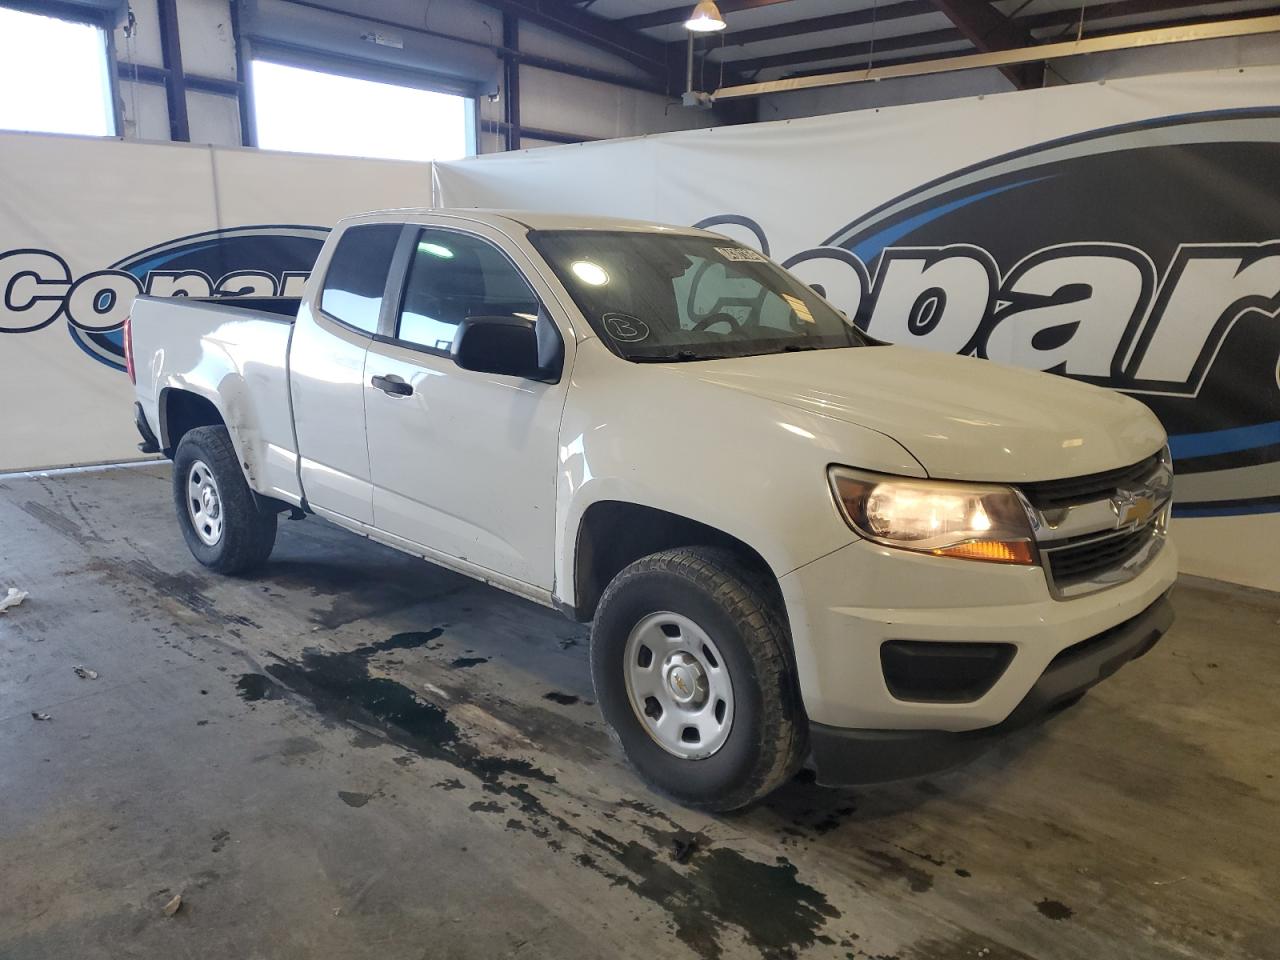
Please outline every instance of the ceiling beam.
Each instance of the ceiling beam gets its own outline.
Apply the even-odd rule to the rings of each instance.
[[[760,69],[821,61],[872,56],[875,67],[912,63],[938,58],[936,53],[910,55],[894,59],[884,59],[877,54],[913,49],[917,47],[968,39],[956,28],[903,35],[879,40],[872,44],[866,41],[752,58],[726,59],[726,65],[741,73],[750,73]],[[1124,16],[1147,12],[1170,11],[1190,6],[1230,2],[1234,0],[1115,0],[1086,8],[1090,16],[1086,23],[1099,18]],[[1068,25],[1078,20],[1079,8],[1061,10],[1019,19],[1018,23],[1034,29]],[[1219,19],[1210,15],[1192,19],[1162,21],[1152,26],[1173,26],[1179,23],[1201,23]],[[831,71],[829,67],[804,71],[788,71],[787,76],[808,76]],[[1095,36],[1102,32],[1095,28],[1085,30],[1085,36]],[[1278,11],[1275,7],[1252,15],[1269,15]],[[1127,26],[1110,32],[1134,29]],[[1037,41],[1029,40],[1026,46],[1033,46]],[[933,0],[926,0],[932,9]],[[881,8],[881,14],[890,7]],[[1247,19],[1251,14],[1241,14]]]
[[[848,12],[740,30],[726,29],[724,36],[724,46],[735,46],[813,33],[817,33],[936,13],[937,9],[931,0],[902,0],[879,7],[870,7]]]
[[[1090,12],[1099,12],[1105,17],[1123,16],[1143,12],[1147,12],[1170,11],[1189,6],[1201,7],[1209,3],[1226,3],[1234,0],[1115,0],[1111,2],[1089,7]],[[875,56],[871,65],[873,69],[901,66],[940,59],[937,53],[917,54],[886,58]],[[1049,12],[1026,20],[1036,20],[1043,27],[1062,26],[1076,21],[1079,15],[1078,9]],[[1207,15],[1195,18],[1163,21],[1150,27],[1164,29],[1180,26],[1193,26],[1221,19]],[[792,79],[828,75],[838,68],[828,67],[786,72],[785,79]],[[1108,36],[1131,31],[1131,27],[1105,29],[1095,28],[1084,31],[1084,38]],[[1242,15],[1241,19],[1273,15],[1280,7]],[[922,44],[921,34],[904,37],[906,48]],[[868,50],[861,48],[850,56],[866,56]],[[953,57],[961,54],[946,54],[941,56]],[[885,52],[882,45],[879,52]]]
[[[1025,47],[1034,44],[1029,28],[1020,22],[1009,18],[995,9],[988,0],[932,0],[937,9],[947,16],[981,54]],[[1024,63],[1001,66],[1000,70],[1019,90],[1042,86],[1044,74],[1043,63]]]
[[[1086,28],[1082,35],[1082,40],[1102,40],[1144,32],[1155,34],[1182,31],[1189,36],[1201,30],[1206,32],[1202,35],[1195,35],[1195,39],[1213,39],[1217,30],[1222,37],[1244,36],[1280,32],[1275,29],[1260,25],[1259,21],[1280,23],[1280,6],[1274,5],[1266,8],[1229,14],[1206,14],[1199,16],[1163,20],[1154,23],[1131,26]],[[1046,39],[1040,43],[1047,45],[1056,41]]]
[[[824,47],[752,58],[726,60],[727,64],[742,74],[766,68],[874,55],[878,53],[900,51],[922,46],[960,41],[966,39],[958,28],[946,28],[939,30]]]
[[[962,55],[968,51],[961,50],[953,54],[928,53],[924,54],[909,54],[904,56],[881,58],[877,57],[872,64],[873,69],[886,67],[925,62],[936,59],[940,56],[949,56]],[[801,78],[805,77],[826,75],[843,68],[827,66],[820,68],[812,68],[800,71],[789,72],[785,75],[785,79]],[[725,101],[719,106],[724,106],[733,101]]]
[[[583,42],[620,57],[666,83],[671,71],[671,61],[666,43],[637,33],[620,25],[621,21],[612,21],[578,9],[561,0],[482,0],[486,5],[501,12]]]
[[[614,21],[618,25],[631,30],[638,30],[684,22],[689,16],[695,5],[695,0],[673,7],[649,13],[631,16]],[[723,15],[784,3],[792,0],[718,0],[717,5]]]
[[[1130,49],[1265,34],[1280,34],[1280,15],[1265,10],[1233,19],[1196,18],[1162,26],[1099,31],[1077,40],[1043,43],[1025,48],[935,57],[923,62],[832,71],[803,77],[798,76],[721,88],[712,93],[715,101],[808,89],[952,72],[1050,60]]]
[[[1125,16],[1161,13],[1189,7],[1207,7],[1235,0],[1116,0],[1085,7],[1085,26],[1103,19]],[[1017,22],[1030,30],[1034,30],[1065,26],[1078,23],[1080,19],[1080,8],[1068,8],[1017,18]]]

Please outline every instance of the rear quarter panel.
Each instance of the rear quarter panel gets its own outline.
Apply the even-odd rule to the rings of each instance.
[[[296,474],[296,454],[286,368],[292,323],[274,314],[176,298],[137,298],[131,316],[137,394],[150,423],[159,427],[162,445],[172,445],[163,410],[168,391],[187,391],[210,401],[225,421],[251,489],[297,504],[301,497]]]

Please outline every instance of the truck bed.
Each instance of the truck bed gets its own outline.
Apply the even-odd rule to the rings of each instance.
[[[138,297],[135,303],[142,300],[157,301],[169,305],[186,306],[203,305],[219,311],[235,311],[237,315],[252,314],[264,315],[262,319],[292,323],[296,318],[301,302],[301,297],[267,296],[242,296],[223,295],[207,297]]]
[[[149,423],[156,429],[162,443],[168,445],[166,426],[169,391],[182,391],[206,399],[222,412],[254,490],[296,503],[301,499],[288,379],[288,348],[300,299],[285,297],[255,297],[167,298],[140,296],[135,300],[130,319],[139,400]]]

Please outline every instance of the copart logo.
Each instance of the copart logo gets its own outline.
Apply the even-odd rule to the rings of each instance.
[[[120,370],[124,368],[121,328],[134,299],[140,293],[157,296],[298,296],[327,234],[328,228],[298,225],[256,225],[210,231],[182,237],[140,251],[99,270],[76,277],[59,252],[25,247],[0,253],[0,334],[35,332],[63,319],[74,342],[94,359]]]
[[[1280,108],[1204,113],[1098,130],[1000,156],[922,185],[857,218],[821,242],[782,261],[877,339],[992,359],[1069,376],[1135,394],[1151,406],[1168,429],[1178,469],[1178,499],[1183,516],[1280,510],[1280,195],[1273,172],[1280,168]],[[744,216],[726,214],[697,225],[749,234],[768,253],[764,229]]]

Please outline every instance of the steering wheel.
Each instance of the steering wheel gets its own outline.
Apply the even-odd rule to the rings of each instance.
[[[717,312],[704,317],[696,322],[692,328],[692,332],[702,332],[711,326],[720,323],[728,323],[733,333],[741,332],[741,324],[734,316],[726,312]]]

